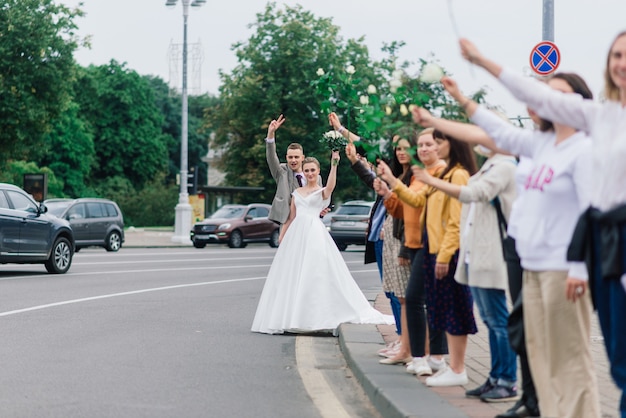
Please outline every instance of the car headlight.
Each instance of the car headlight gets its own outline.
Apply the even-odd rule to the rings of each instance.
[[[231,224],[229,223],[224,223],[226,224],[221,224],[218,228],[218,230],[225,230],[230,228],[231,226]]]

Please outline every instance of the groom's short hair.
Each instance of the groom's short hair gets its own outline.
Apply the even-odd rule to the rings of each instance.
[[[287,147],[288,151],[290,149],[294,149],[302,151],[303,155],[304,154],[303,147],[298,143],[292,143]]]

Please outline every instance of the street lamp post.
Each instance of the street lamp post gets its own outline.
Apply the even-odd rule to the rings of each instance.
[[[181,0],[183,8],[183,50],[182,65],[183,69],[182,94],[181,142],[180,186],[179,199],[175,209],[175,230],[171,241],[191,245],[190,235],[192,207],[189,203],[188,186],[188,110],[187,83],[187,26],[189,11],[189,6],[196,7],[202,6],[207,0]],[[166,6],[173,7],[177,4],[178,0],[166,0]]]

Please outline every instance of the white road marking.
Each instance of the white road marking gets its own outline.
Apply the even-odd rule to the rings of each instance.
[[[313,337],[305,336],[298,336],[296,339],[296,360],[301,378],[307,392],[323,418],[350,418],[350,416],[333,392],[321,371],[315,367],[313,348]]]
[[[219,266],[208,267],[204,266],[202,267],[191,267],[169,268],[130,270],[106,271],[106,274],[117,274],[140,273],[149,273],[169,271],[181,271],[214,270],[233,269],[236,267],[230,266]],[[14,280],[50,277],[50,274],[40,274],[42,275],[22,276],[0,278],[0,281]],[[91,271],[93,272],[66,273],[65,276],[73,277],[93,275],[99,275],[103,273],[102,271]],[[269,263],[264,265],[259,265],[239,266],[239,268],[253,268],[270,267]]]
[[[148,260],[122,261],[115,260],[115,265],[123,264],[162,263],[168,263],[179,262],[183,261],[186,263],[192,263],[190,262],[199,263],[214,262],[219,261],[228,262],[242,260],[255,260],[260,259],[262,260],[267,259],[271,260],[273,257],[248,257],[244,258],[215,259],[170,259]],[[73,265],[83,266],[94,265],[106,265],[111,264],[111,261],[80,262],[75,262],[74,260]]]
[[[148,273],[170,271],[180,271],[213,270],[236,269],[271,267],[271,264],[262,264],[264,265],[220,266],[184,267],[176,268],[143,269],[135,270],[121,270],[107,271],[106,274]],[[47,277],[51,277],[51,274],[40,274],[38,275],[8,277],[0,277],[0,281],[27,279]],[[69,272],[64,275],[64,277],[75,277],[85,275],[93,275],[102,274],[102,271],[94,271],[92,272]],[[371,270],[356,270],[350,272],[352,273],[370,273],[378,270],[369,269]]]
[[[261,277],[257,277],[206,282],[195,283],[167,286],[155,288],[143,289],[132,291],[109,294],[70,300],[24,308],[0,313],[0,317],[12,315],[55,307],[72,304],[104,299],[116,297],[132,295],[151,292],[176,289],[199,286],[249,281],[262,280],[266,278],[265,276]]]
[[[168,263],[179,262],[184,261],[185,263],[192,262],[214,262],[218,261],[229,262],[241,260],[269,259],[273,259],[273,257],[247,257],[243,258],[214,259],[179,259],[181,258],[173,259],[145,260],[129,261],[120,261],[116,260],[114,264],[130,264],[153,263]],[[72,265],[75,266],[100,265],[108,265],[112,264],[110,260],[106,261],[84,262],[78,262],[74,260]],[[346,264],[353,264],[362,263],[361,261],[346,261]]]

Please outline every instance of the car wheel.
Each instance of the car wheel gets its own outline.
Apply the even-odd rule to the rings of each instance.
[[[206,247],[206,243],[202,242],[193,241],[193,245],[196,249],[197,248],[201,249]]]
[[[275,248],[277,248],[279,245],[279,230],[277,229],[271,234],[269,243],[270,247]]]
[[[231,233],[228,245],[231,248],[243,248],[244,246],[242,233],[238,230],[236,230]]]
[[[47,271],[54,274],[63,274],[67,272],[71,265],[73,254],[72,247],[67,239],[63,237],[59,237],[55,242],[51,252],[50,258],[44,263]]]
[[[114,252],[117,251],[121,248],[121,235],[116,231],[112,231],[108,236],[106,240],[105,250],[110,251]]]
[[[336,242],[337,248],[338,246],[339,251],[345,251],[347,248],[347,244],[346,244],[342,242],[338,242],[337,244]]]

